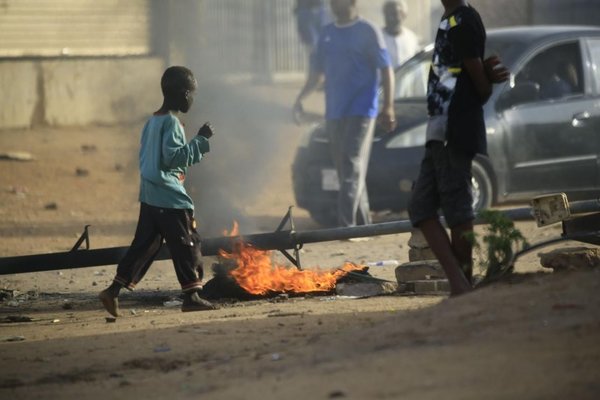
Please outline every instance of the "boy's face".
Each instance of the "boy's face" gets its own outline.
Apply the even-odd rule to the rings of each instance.
[[[183,113],[187,113],[191,107],[193,103],[195,92],[197,85],[194,78],[187,86],[181,90],[179,97],[178,95],[177,102],[178,110]]]
[[[178,100],[178,106],[179,110],[183,113],[187,113],[191,107],[193,103],[194,98],[193,100],[194,91],[193,89],[189,89],[182,92],[181,96]]]

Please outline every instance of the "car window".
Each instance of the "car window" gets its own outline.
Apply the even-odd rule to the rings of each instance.
[[[546,49],[540,52],[527,62],[515,76],[515,86],[522,84],[529,84],[534,85],[537,91],[537,95],[530,101],[538,101],[557,100],[578,95],[583,94],[584,90],[583,73],[581,61],[581,53],[578,41],[557,45]]]
[[[592,76],[595,77],[595,85],[596,93],[600,93],[600,75],[599,77],[600,69],[600,39],[595,38],[593,39],[589,39],[588,42],[591,58],[592,66]]]
[[[425,99],[427,91],[427,83],[431,60],[431,52],[425,52],[419,54],[396,70],[395,77],[395,100],[411,98],[411,99],[420,98]]]

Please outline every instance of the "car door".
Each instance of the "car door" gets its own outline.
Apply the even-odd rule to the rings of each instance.
[[[529,192],[545,192],[581,190],[596,187],[598,180],[598,148],[599,144],[598,127],[594,116],[598,115],[600,104],[591,97],[589,81],[589,76],[584,69],[582,43],[579,39],[546,46],[534,52],[515,75],[514,87],[526,82],[536,89],[535,96],[525,102],[503,111],[503,118],[505,123],[507,160],[509,165],[507,187],[508,193]]]

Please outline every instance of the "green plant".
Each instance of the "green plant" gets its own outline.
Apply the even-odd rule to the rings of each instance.
[[[514,268],[512,264],[513,255],[518,251],[528,247],[529,245],[522,234],[515,226],[512,220],[499,211],[495,210],[484,210],[480,212],[479,217],[487,224],[485,233],[482,237],[482,241],[486,244],[483,250],[477,239],[478,235],[473,232],[469,234],[467,238],[472,242],[474,249],[481,253],[480,265],[485,273],[482,281],[478,285],[489,283],[495,281],[512,272]]]

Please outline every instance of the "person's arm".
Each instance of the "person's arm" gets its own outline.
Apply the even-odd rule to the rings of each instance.
[[[496,56],[492,56],[483,61],[479,58],[469,58],[463,60],[463,64],[467,71],[484,105],[492,94],[493,84],[501,83],[508,79],[510,74],[507,68],[500,66],[500,59]]]
[[[196,135],[189,143],[185,143],[185,135],[181,126],[178,122],[173,119],[173,125],[164,133],[162,145],[162,156],[163,164],[169,168],[185,168],[199,162],[204,154],[210,151],[210,147],[208,139],[205,135],[201,134]],[[199,133],[205,128],[203,126]],[[212,128],[210,130],[212,135]]]
[[[393,70],[390,66],[380,69],[383,92],[383,101],[381,110],[378,117],[378,122],[383,129],[387,132],[390,132],[394,130],[396,126],[394,106],[393,102],[395,83]]]
[[[323,74],[318,71],[313,67],[311,67],[306,81],[298,96],[297,97],[293,107],[293,111],[294,121],[298,124],[300,123],[303,115],[304,111],[302,103],[306,97],[307,97],[322,83]]]

